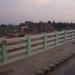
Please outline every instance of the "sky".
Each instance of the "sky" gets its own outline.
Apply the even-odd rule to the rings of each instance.
[[[7,24],[11,23],[13,24],[17,24],[27,21],[31,21],[35,22],[44,21],[42,22],[52,21],[54,20],[58,22],[58,21],[67,22],[75,22],[75,0],[0,0],[0,24]]]

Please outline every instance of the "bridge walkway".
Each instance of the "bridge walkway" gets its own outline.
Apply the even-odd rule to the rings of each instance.
[[[65,52],[74,51],[75,47],[74,41],[67,43],[61,46],[59,46],[57,47],[44,52],[37,54],[27,58],[14,62],[6,65],[0,66],[0,75],[34,75],[35,71],[36,72],[43,67],[49,63],[52,63],[53,60],[58,58],[64,54]]]

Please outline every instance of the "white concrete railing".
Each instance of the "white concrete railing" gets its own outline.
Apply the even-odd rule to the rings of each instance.
[[[57,31],[50,33],[45,33],[38,35],[34,35],[32,36],[28,35],[24,37],[16,38],[8,39],[4,38],[0,39],[0,64],[6,63],[5,64],[9,62],[15,61],[29,56],[42,52],[50,49],[61,45],[65,43],[74,39],[75,37],[75,30],[64,30],[66,31],[61,31],[57,32]]]

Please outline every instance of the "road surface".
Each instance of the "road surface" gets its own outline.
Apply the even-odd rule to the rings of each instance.
[[[53,71],[47,74],[48,75],[75,75],[75,56],[73,57],[72,58],[61,65]]]
[[[6,64],[8,65],[0,66],[0,75],[34,75],[37,71],[41,69],[48,64],[52,63],[53,61],[61,56],[67,52],[74,51],[75,49],[75,44],[73,43],[74,41],[74,39],[72,43],[72,41],[68,43],[66,43],[62,45],[55,48],[53,48],[47,51],[34,55],[28,58],[23,59],[12,63]],[[67,73],[69,71],[70,67],[70,65],[68,68],[64,68],[62,65],[63,68],[60,69],[60,66],[59,69],[55,70],[56,71],[52,73],[56,73],[51,75],[63,75],[63,73]],[[65,66],[68,66],[69,63],[67,62],[66,61]],[[73,61],[74,62],[75,64],[75,61]]]

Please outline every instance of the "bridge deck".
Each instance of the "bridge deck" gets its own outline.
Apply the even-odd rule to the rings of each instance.
[[[8,64],[3,66],[0,66],[0,75],[3,75],[1,74],[6,75],[34,75],[35,72],[43,67],[49,63],[52,63],[53,60],[63,55],[63,53],[68,52],[72,50],[74,50],[74,43],[72,42],[68,42],[70,43],[67,43],[59,47],[54,48],[50,50],[37,54],[27,58],[17,61],[13,63]]]

